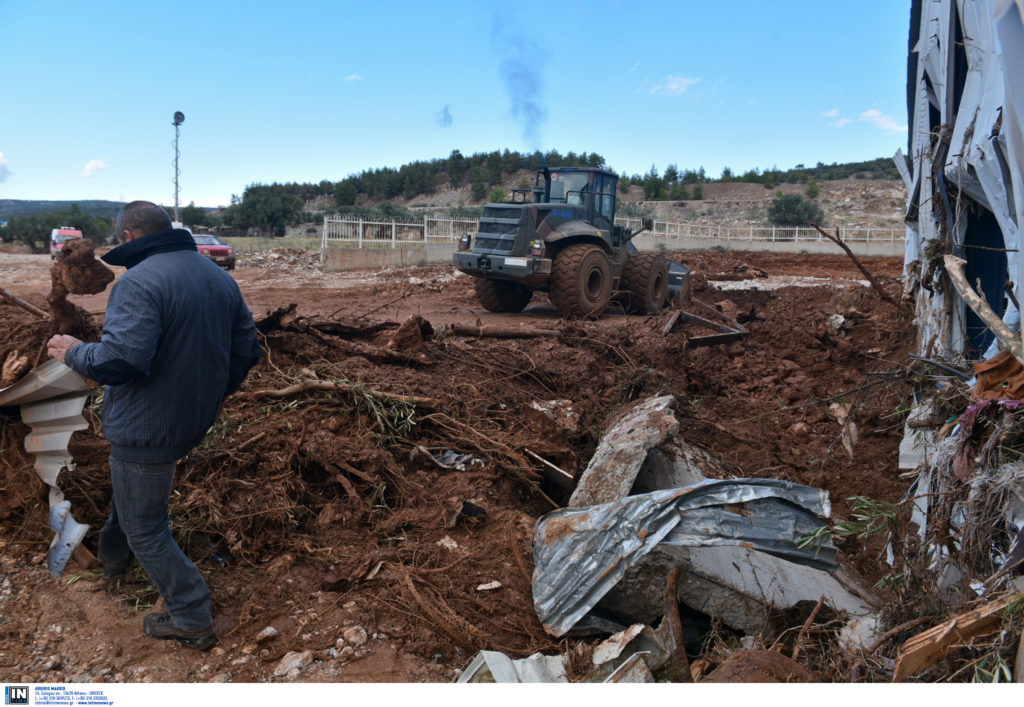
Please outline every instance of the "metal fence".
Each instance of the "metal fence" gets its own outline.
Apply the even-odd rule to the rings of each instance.
[[[419,222],[377,221],[361,219],[333,219],[325,217],[323,225],[322,250],[330,247],[392,247],[431,243],[455,243],[463,233],[476,233],[478,220],[437,217],[425,217]],[[733,241],[764,242],[821,242],[826,239],[815,228],[761,226],[735,227],[667,221],[655,221],[649,235],[669,239],[692,239],[712,242]],[[846,243],[891,243],[904,241],[905,228],[839,228],[839,237]],[[615,224],[634,230],[639,229],[642,223],[640,218],[617,218]]]
[[[333,219],[325,217],[323,225],[322,248],[335,247],[377,248],[386,247],[396,248],[400,245],[422,245],[432,242],[442,243],[456,242],[463,233],[472,233],[476,231],[478,221],[474,219],[459,219],[428,216],[417,222],[379,221],[360,219]]]

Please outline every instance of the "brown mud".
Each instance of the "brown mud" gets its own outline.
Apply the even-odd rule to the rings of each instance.
[[[241,261],[235,275],[259,323],[265,355],[199,447],[180,462],[171,508],[173,531],[212,586],[220,644],[207,654],[142,637],[141,620],[156,597],[141,571],[108,596],[95,570],[72,566],[59,579],[50,578],[42,562],[50,537],[45,492],[20,444],[26,431],[13,409],[2,410],[0,550],[0,674],[5,680],[238,681],[448,681],[480,650],[499,650],[520,658],[537,651],[578,653],[594,641],[556,640],[544,633],[533,611],[530,587],[532,525],[540,515],[566,502],[567,492],[545,480],[536,454],[575,474],[586,466],[608,418],[636,399],[673,393],[682,438],[716,456],[729,476],[782,478],[829,490],[835,516],[845,516],[855,494],[895,503],[906,488],[895,464],[909,389],[905,379],[910,323],[861,283],[856,268],[843,256],[701,252],[674,255],[697,272],[695,299],[741,317],[750,333],[741,343],[686,350],[686,339],[710,332],[688,323],[662,335],[667,316],[626,316],[616,309],[594,322],[564,321],[541,295],[520,315],[490,315],[477,304],[471,281],[442,266],[361,273],[342,284],[317,272],[296,287],[269,262],[253,267]],[[60,478],[78,520],[93,526],[84,544],[93,551],[109,503],[108,447],[99,432],[99,393],[84,413],[92,426],[71,438],[76,468]],[[1,355],[16,348],[36,355],[44,337],[29,313],[0,301]],[[524,412],[529,402],[568,399],[580,420],[575,432],[554,440]],[[457,336],[445,324],[556,329],[558,335],[505,340]],[[887,571],[879,553],[850,543],[842,560],[873,582]],[[781,679],[846,680],[807,652],[799,670],[777,675]],[[898,295],[899,259],[866,259],[867,266]],[[841,405],[860,432],[852,457],[844,448],[833,404]],[[759,280],[817,278],[811,287],[745,288],[737,274]],[[310,650],[312,660],[288,677],[272,677],[285,654]],[[102,296],[87,299],[89,311],[103,310]]]

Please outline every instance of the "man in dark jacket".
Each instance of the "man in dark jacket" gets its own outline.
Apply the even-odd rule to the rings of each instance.
[[[58,334],[47,343],[50,356],[62,360],[77,373],[106,385],[102,419],[104,434],[111,443],[110,462],[113,491],[111,515],[100,534],[99,555],[107,580],[125,575],[134,554],[163,597],[169,613],[148,615],[143,622],[145,633],[153,638],[172,639],[205,650],[218,641],[212,624],[210,593],[205,581],[171,536],[167,510],[176,462],[198,444],[218,416],[223,400],[238,388],[261,355],[254,322],[234,279],[198,251],[188,230],[173,229],[165,210],[149,202],[135,201],[120,210],[115,228],[120,245],[101,258],[107,263],[128,268],[111,289],[101,342],[87,343]]]

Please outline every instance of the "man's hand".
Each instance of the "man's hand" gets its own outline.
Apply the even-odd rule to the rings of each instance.
[[[73,346],[84,342],[74,337],[67,335],[55,335],[48,340],[47,345],[47,352],[50,357],[58,359],[63,363],[65,362],[65,356],[67,351]]]

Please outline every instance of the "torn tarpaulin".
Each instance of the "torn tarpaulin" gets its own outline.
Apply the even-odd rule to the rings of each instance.
[[[557,637],[565,634],[599,602],[635,562],[660,545],[683,547],[735,545],[771,553],[788,560],[820,568],[835,569],[835,551],[829,542],[815,549],[799,549],[795,543],[818,529],[830,512],[827,492],[786,481],[767,479],[737,479],[725,481],[709,480],[686,488],[662,490],[589,507],[557,510],[542,517],[535,528],[533,589],[535,609],[545,629]]]

